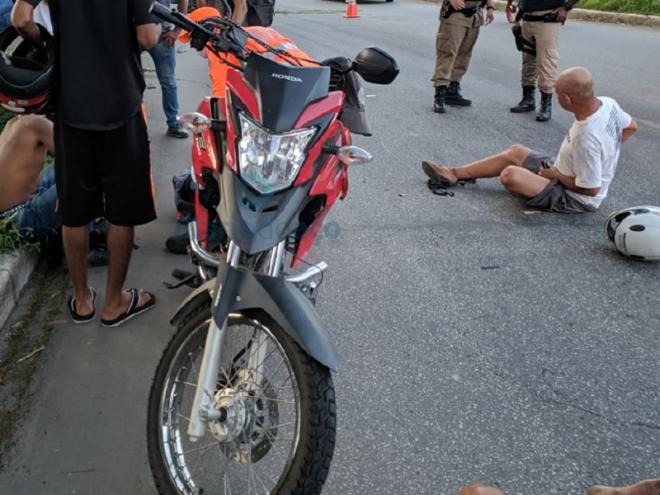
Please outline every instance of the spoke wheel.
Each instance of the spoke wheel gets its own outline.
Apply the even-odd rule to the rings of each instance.
[[[204,437],[192,443],[187,433],[207,331],[211,322],[210,301],[189,309],[163,356],[156,372],[149,400],[148,435],[149,458],[157,487],[162,494],[315,494],[320,492],[327,475],[334,447],[335,427],[334,391],[329,370],[307,356],[295,342],[264,314],[230,315],[216,386],[212,401],[220,419],[207,421]]]

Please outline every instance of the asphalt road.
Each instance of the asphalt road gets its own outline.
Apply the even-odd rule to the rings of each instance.
[[[531,115],[511,115],[507,108],[519,100],[519,56],[502,15],[482,32],[463,91],[475,105],[439,116],[430,112],[437,5],[411,2],[360,4],[361,19],[342,19],[343,4],[319,0],[279,0],[275,26],[316,57],[354,54],[367,45],[381,45],[400,61],[401,76],[391,87],[367,86],[368,106],[375,137],[355,139],[375,154],[375,163],[352,170],[349,198],[329,218],[341,228],[337,238],[322,238],[313,257],[330,263],[318,308],[344,363],[335,378],[338,408],[338,442],[325,494],[451,494],[473,479],[496,483],[510,494],[580,494],[592,483],[625,484],[660,475],[660,265],[625,260],[613,250],[602,229],[603,218],[613,209],[639,204],[660,204],[660,64],[660,32],[637,28],[569,22],[561,32],[562,67],[585,64],[594,72],[599,94],[612,96],[640,122],[640,132],[623,148],[619,169],[607,199],[597,213],[575,217],[527,213],[520,201],[505,194],[495,179],[457,189],[454,197],[432,196],[418,166],[423,157],[458,164],[492,153],[515,141],[550,152],[557,150],[572,118],[557,108],[550,124],[536,123]],[[109,331],[95,326],[75,327],[62,318],[35,383],[33,405],[22,426],[10,464],[0,476],[0,494],[151,494],[155,492],[146,459],[145,414],[148,387],[158,358],[172,331],[166,321],[186,290],[168,291],[160,285],[173,267],[187,268],[187,260],[163,252],[163,239],[175,230],[170,177],[188,164],[189,144],[165,139],[157,89],[147,91],[160,220],[140,230],[129,282],[157,290],[159,308],[121,329]],[[207,90],[204,61],[189,52],[180,55],[179,75],[183,107],[191,110]],[[103,270],[94,270],[92,283],[102,287]]]

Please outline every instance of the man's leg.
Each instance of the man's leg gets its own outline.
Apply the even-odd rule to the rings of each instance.
[[[152,57],[162,92],[162,104],[165,115],[168,128],[168,136],[187,138],[187,133],[183,130],[177,120],[179,111],[178,92],[175,73],[176,63],[176,52],[174,46],[167,48],[162,40],[149,52]]]
[[[74,289],[75,307],[76,313],[81,316],[86,316],[92,313],[94,309],[92,302],[92,297],[87,280],[87,256],[89,244],[89,230],[87,226],[75,227],[71,227],[63,226],[62,231],[63,241],[69,274],[70,279]]]
[[[537,62],[538,74],[538,84],[542,99],[536,120],[542,122],[551,120],[552,98],[555,81],[558,73],[559,61],[558,36],[561,23],[546,23],[540,22],[536,28]]]
[[[460,92],[460,83],[464,75],[468,69],[474,47],[478,38],[480,27],[473,27],[466,30],[465,34],[456,56],[450,79],[450,83],[448,87],[446,101],[447,105],[468,106],[472,104],[471,100],[463,98]]]
[[[653,480],[646,480],[630,486],[618,488],[603,486],[593,486],[587,490],[587,495],[660,495],[660,479]]]
[[[458,495],[506,495],[502,491],[494,487],[489,486],[478,483],[468,485],[459,491]]]
[[[123,313],[126,312],[131,301],[131,294],[122,290],[125,281],[128,268],[133,247],[134,233],[134,228],[130,227],[111,225],[108,231],[107,237],[108,255],[108,272],[106,290],[105,307],[101,316],[102,320],[113,320]],[[140,292],[139,307],[149,301],[149,297],[145,292]]]
[[[537,65],[535,56],[523,50],[522,55],[521,83],[522,89],[522,99],[518,104],[509,110],[514,113],[524,113],[534,111],[536,106],[535,93],[537,78]],[[522,35],[523,38],[533,44],[537,43],[533,34],[533,22],[528,22],[522,21]]]
[[[521,145],[514,144],[502,152],[460,167],[449,167],[433,163],[429,161],[422,161],[422,167],[427,175],[449,185],[454,185],[457,181],[482,178],[500,177],[502,183],[507,190],[513,194],[528,197],[532,197],[541,192],[550,181],[522,167],[532,150]]]
[[[435,88],[434,105],[434,112],[439,113],[445,113],[444,103],[446,95],[457,54],[465,36],[465,33],[468,28],[461,26],[449,24],[445,19],[442,19],[436,37],[436,62],[434,74],[432,80]]]

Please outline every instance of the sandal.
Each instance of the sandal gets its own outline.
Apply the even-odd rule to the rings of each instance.
[[[125,323],[131,319],[141,314],[154,307],[156,300],[155,295],[144,290],[142,293],[148,295],[149,297],[148,301],[141,305],[139,305],[141,291],[134,288],[131,288],[125,291],[131,293],[131,300],[127,310],[112,320],[101,319],[102,326],[107,327],[117,327]]]
[[[422,160],[422,168],[425,174],[430,178],[435,180],[446,187],[454,186],[458,181],[451,168],[437,164],[428,160]]]
[[[92,301],[93,310],[90,314],[86,315],[81,315],[76,311],[75,302],[75,296],[69,296],[67,303],[68,308],[72,319],[74,323],[78,324],[82,324],[90,322],[95,319],[95,310],[94,306],[96,298],[96,292],[94,288],[90,287],[89,289]]]

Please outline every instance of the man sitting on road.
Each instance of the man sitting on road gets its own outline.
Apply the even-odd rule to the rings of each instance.
[[[54,139],[52,122],[43,116],[31,115],[10,118],[0,136],[0,220],[10,219],[23,239],[29,242],[36,242],[57,231],[62,226],[62,218],[56,210],[58,197],[56,188],[54,166],[50,165],[44,168],[46,157],[53,154],[53,143]],[[93,266],[101,266],[107,264],[107,255],[103,245],[105,239],[102,231],[93,230],[90,225],[90,241],[92,248],[88,256],[88,263]],[[104,227],[101,220],[97,227]],[[55,249],[56,256],[59,251]]]
[[[0,136],[0,212],[0,219],[11,217],[22,236],[28,240],[36,240],[61,227],[61,219],[55,210],[57,199],[54,170],[52,165],[41,171],[48,154],[52,155],[54,151],[53,138],[53,124],[45,117],[33,115],[17,116],[8,121],[4,130]]]
[[[505,188],[513,194],[527,199],[527,205],[549,211],[564,213],[594,212],[606,196],[609,185],[614,175],[619,157],[621,143],[626,142],[637,129],[637,123],[611,98],[595,96],[592,76],[586,68],[576,67],[564,71],[556,81],[557,98],[563,109],[574,114],[576,120],[564,140],[556,158],[534,151],[519,144],[515,144],[499,154],[456,168],[439,165],[427,160],[422,162],[422,168],[427,175],[446,186],[454,186],[458,181],[478,178],[498,177]]]
[[[597,485],[590,487],[587,491],[587,495],[660,495],[660,479],[642,481],[634,485],[618,488]],[[506,495],[500,490],[493,487],[480,484],[471,484],[460,491],[457,495]]]

